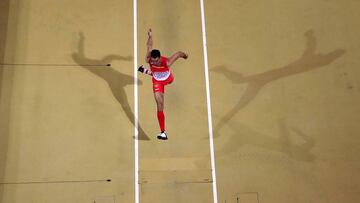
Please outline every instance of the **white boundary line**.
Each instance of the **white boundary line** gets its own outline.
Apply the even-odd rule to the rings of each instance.
[[[205,21],[204,4],[204,0],[200,0],[201,10],[201,16],[202,30],[203,42],[204,58],[205,74],[206,84],[207,104],[208,117],[209,135],[210,146],[211,166],[212,170],[213,188],[213,195],[214,203],[218,203],[217,196],[216,173],[215,166],[215,159],[214,150],[213,135],[212,118],[211,107],[209,78],[208,63],[207,49],[206,40],[206,32]]]
[[[138,86],[137,79],[138,81],[137,72],[137,65],[138,67],[137,60],[138,51],[137,49],[138,45],[137,40],[137,0],[133,0],[133,9],[134,21],[133,25],[134,27],[134,140],[135,168],[135,203],[139,203],[139,172],[138,174],[139,168],[139,155],[138,130]]]

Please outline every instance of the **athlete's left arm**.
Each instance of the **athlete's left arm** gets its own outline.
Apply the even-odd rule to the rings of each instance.
[[[187,54],[183,52],[179,51],[180,52],[177,52],[174,54],[169,58],[168,58],[167,62],[167,66],[170,67],[177,59],[182,58],[186,59],[188,58],[188,54]]]

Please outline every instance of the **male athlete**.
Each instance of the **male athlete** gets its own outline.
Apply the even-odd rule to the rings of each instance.
[[[157,104],[157,116],[160,128],[160,133],[156,138],[163,140],[167,140],[168,138],[165,129],[165,118],[163,110],[164,110],[164,89],[165,85],[171,84],[174,80],[174,76],[169,68],[177,59],[182,58],[186,59],[189,57],[186,53],[179,51],[174,54],[169,58],[162,56],[161,55],[159,50],[153,49],[153,44],[152,31],[150,28],[148,32],[147,48],[147,52],[145,60],[150,66],[150,70],[146,69],[142,64],[139,68],[138,71],[152,76],[153,87],[154,97]]]

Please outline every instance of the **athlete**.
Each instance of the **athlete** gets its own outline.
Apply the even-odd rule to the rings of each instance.
[[[139,68],[138,71],[152,76],[153,88],[154,97],[157,105],[157,116],[160,128],[160,132],[157,138],[161,140],[167,140],[168,138],[165,128],[164,103],[164,94],[165,90],[164,87],[169,84],[171,84],[174,80],[174,76],[169,68],[176,60],[180,58],[187,59],[188,55],[181,51],[176,52],[169,58],[162,56],[159,50],[153,48],[153,44],[152,31],[150,28],[148,32],[147,48],[147,52],[145,60],[150,66],[150,70],[146,69],[142,64]]]

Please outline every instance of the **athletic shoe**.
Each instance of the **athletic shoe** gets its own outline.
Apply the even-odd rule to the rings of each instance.
[[[157,137],[158,139],[163,140],[167,140],[168,138],[166,132],[161,132]]]

